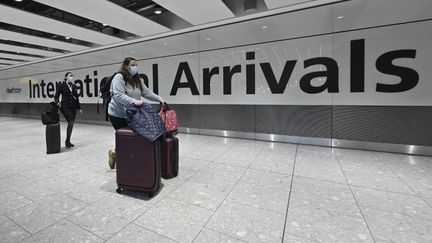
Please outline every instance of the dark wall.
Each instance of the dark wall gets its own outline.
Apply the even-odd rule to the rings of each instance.
[[[189,128],[223,130],[241,132],[284,135],[301,137],[348,140],[355,141],[410,145],[432,146],[432,107],[428,106],[292,106],[270,105],[197,105],[171,104],[170,107],[176,110],[180,126]],[[43,103],[0,103],[0,114],[22,116],[40,119],[40,114],[45,108],[47,104]],[[100,104],[101,114],[97,113],[96,104],[81,104],[84,112],[82,117],[77,117],[77,121],[109,125],[111,124],[105,121],[104,109]]]

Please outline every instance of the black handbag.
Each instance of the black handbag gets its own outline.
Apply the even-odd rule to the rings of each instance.
[[[131,108],[126,110],[128,126],[137,133],[145,138],[148,142],[153,143],[164,133],[165,127],[163,122],[156,111],[155,111],[151,105],[147,103],[143,103],[142,107],[136,108]]]
[[[47,125],[59,123],[60,118],[59,117],[58,111],[58,107],[56,103],[54,102],[50,102],[52,103],[49,103],[45,110],[41,114],[41,120],[42,124]]]

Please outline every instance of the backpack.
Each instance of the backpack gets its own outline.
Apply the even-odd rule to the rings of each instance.
[[[102,107],[105,108],[105,120],[108,121],[109,121],[108,114],[108,106],[111,100],[112,95],[110,91],[112,81],[117,72],[111,76],[103,78],[101,81],[99,92],[100,93],[97,104],[97,111],[98,115],[100,113],[99,106],[99,99],[101,98],[103,102],[102,103]]]
[[[59,120],[58,107],[56,102],[50,102],[47,107],[41,114],[41,118],[42,124],[46,125],[55,124],[59,122]]]

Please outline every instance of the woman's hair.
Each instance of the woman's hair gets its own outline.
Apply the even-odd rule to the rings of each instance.
[[[67,80],[67,76],[70,74],[72,74],[72,72],[67,72],[64,77],[64,80]]]
[[[123,76],[125,80],[126,81],[131,84],[132,87],[136,87],[140,88],[141,92],[143,89],[143,85],[140,78],[138,74],[137,74],[132,77],[127,67],[130,63],[132,61],[137,61],[136,59],[131,57],[128,57],[124,59],[124,60],[119,71]]]

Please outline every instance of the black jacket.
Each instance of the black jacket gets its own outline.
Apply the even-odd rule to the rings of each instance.
[[[66,108],[82,109],[81,108],[77,91],[77,86],[74,84],[72,84],[72,93],[67,82],[63,81],[58,86],[56,90],[56,95],[55,93],[54,99],[56,103],[59,103],[59,99],[60,93],[62,96],[61,103],[61,107]]]

